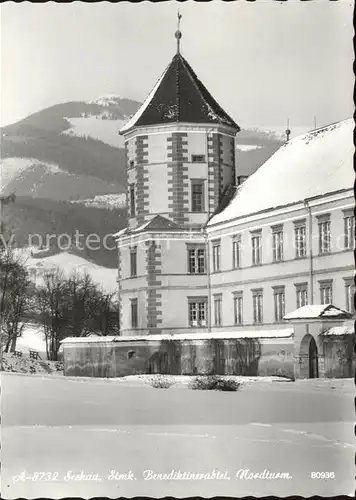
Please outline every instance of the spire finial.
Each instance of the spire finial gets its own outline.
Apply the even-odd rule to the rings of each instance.
[[[286,136],[286,142],[290,141],[289,140],[289,136],[290,138],[291,131],[289,127],[289,117],[287,120],[287,129],[285,130]]]
[[[175,37],[177,40],[177,54],[180,54],[180,39],[182,38],[182,34],[180,30],[180,21],[182,17],[178,9],[177,18],[177,30],[175,33]]]

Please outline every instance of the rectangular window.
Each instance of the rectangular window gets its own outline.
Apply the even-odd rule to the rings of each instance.
[[[220,251],[221,247],[220,246],[220,242],[215,242],[217,243],[213,243],[212,249],[213,257],[213,272],[217,272],[220,271]]]
[[[318,221],[319,235],[319,254],[325,254],[330,252],[330,244],[331,240],[330,231],[330,218],[327,214],[323,216],[319,216],[318,218],[319,222]]]
[[[262,258],[261,233],[258,234],[254,233],[252,235],[252,263],[253,265],[257,265],[261,264]]]
[[[354,279],[352,278],[344,278],[345,284],[346,307],[346,310],[352,314],[354,314],[355,310],[354,298],[355,292],[355,286]]]
[[[134,184],[130,184],[129,191],[130,189],[130,215],[131,217],[135,217],[136,213],[135,206],[135,186]]]
[[[295,285],[296,287],[296,305],[297,309],[308,304],[308,284],[306,283],[300,283]]]
[[[129,164],[130,168],[133,168],[134,166],[134,160],[130,160]]]
[[[282,321],[285,315],[285,291],[284,287],[277,287],[279,288],[274,288],[274,303],[275,317],[275,321],[279,322]]]
[[[345,249],[354,249],[355,247],[355,219],[353,213],[348,212],[344,212],[344,245]]]
[[[235,325],[239,325],[243,324],[243,297],[242,293],[243,292],[234,294],[233,298],[234,308],[234,323]]]
[[[201,327],[207,326],[207,297],[199,298],[195,298],[193,297],[188,299],[189,322],[190,326]]]
[[[273,260],[274,262],[278,262],[283,260],[283,230],[282,226],[275,226],[277,227],[272,227],[273,249]]]
[[[319,282],[320,288],[320,300],[322,305],[331,304],[332,304],[332,281],[330,280],[324,280],[326,281],[321,281]]]
[[[221,326],[222,324],[222,295],[215,295],[214,298],[214,322],[215,326]]]
[[[205,163],[205,155],[199,155],[193,154],[191,157],[191,161],[194,163]]]
[[[233,269],[236,269],[240,268],[241,264],[241,241],[240,237],[233,237],[232,244],[232,265]]]
[[[203,248],[196,248],[190,247],[192,248],[188,248],[188,272],[191,274],[203,274],[206,272],[205,263],[205,249]]]
[[[254,290],[253,293],[253,314],[254,322],[255,324],[259,324],[263,323],[263,293],[262,289],[260,290]]]
[[[204,212],[204,181],[202,180],[192,180],[191,183],[192,205],[192,212]]]
[[[131,277],[135,277],[137,274],[137,247],[134,247],[130,249],[130,275]]]
[[[295,226],[295,242],[296,254],[296,258],[302,258],[306,256],[306,227],[305,225]]]
[[[131,299],[131,327],[133,328],[137,328],[138,324],[138,306],[137,299]]]

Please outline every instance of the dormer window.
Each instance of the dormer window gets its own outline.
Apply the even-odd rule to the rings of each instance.
[[[205,163],[205,155],[198,155],[194,154],[196,155],[192,155],[191,158],[192,163]]]

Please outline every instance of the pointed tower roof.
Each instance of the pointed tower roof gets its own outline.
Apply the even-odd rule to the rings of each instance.
[[[123,134],[135,127],[174,123],[180,122],[200,124],[221,124],[234,128],[237,132],[241,129],[228,114],[224,111],[199,79],[189,64],[178,51],[140,108],[119,132]]]

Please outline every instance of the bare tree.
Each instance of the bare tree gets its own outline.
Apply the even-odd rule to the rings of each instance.
[[[42,284],[38,286],[36,295],[37,299],[37,304],[40,320],[43,326],[46,344],[47,359],[56,361],[58,358],[58,352],[61,340],[68,336],[68,322],[69,318],[68,297],[68,283],[64,276],[63,272],[57,269],[44,275]]]
[[[68,295],[68,309],[69,319],[68,330],[73,337],[86,336],[91,331],[91,320],[93,312],[93,297],[95,297],[97,293],[97,288],[89,274],[85,272],[86,273],[73,273],[67,281]]]
[[[9,246],[0,250],[0,288],[1,292],[0,303],[0,317],[1,339],[1,345],[5,347],[4,352],[15,351],[16,347],[17,338],[21,336],[24,328],[23,318],[28,315],[30,311],[30,296],[31,282],[29,278],[27,270],[21,261],[20,256]]]
[[[119,310],[118,303],[116,299],[116,293],[113,292],[109,293],[105,293],[102,289],[98,288],[95,295],[92,297],[91,316],[91,327],[93,332],[103,336],[119,334]]]

